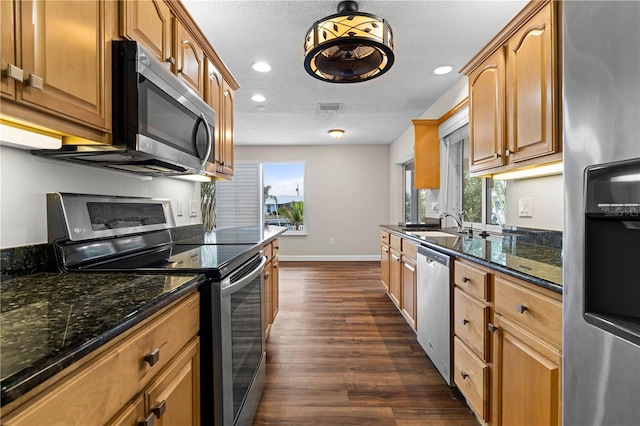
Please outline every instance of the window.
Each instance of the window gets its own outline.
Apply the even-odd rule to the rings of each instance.
[[[305,223],[304,182],[304,163],[262,163],[263,183],[264,223],[288,227],[288,233],[302,233],[306,230]]]
[[[406,223],[417,223],[424,222],[426,217],[426,201],[427,197],[426,190],[414,188],[414,161],[403,164],[404,176],[404,200],[405,210],[404,218]]]

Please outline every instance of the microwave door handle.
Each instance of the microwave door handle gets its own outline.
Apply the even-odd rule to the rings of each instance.
[[[204,167],[208,160],[210,155],[213,144],[213,135],[211,131],[208,123],[204,114],[205,113],[201,113],[200,118],[204,124],[207,137],[207,146],[205,154],[203,158],[202,159],[201,167]]]

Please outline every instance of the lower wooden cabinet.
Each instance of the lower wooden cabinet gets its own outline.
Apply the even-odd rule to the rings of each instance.
[[[402,268],[401,311],[410,326],[416,331],[416,314],[417,306],[416,302],[417,284],[417,279],[416,260],[403,255],[402,260]]]
[[[275,239],[263,247],[263,253],[267,259],[264,270],[264,280],[265,284],[264,291],[264,332],[265,340],[268,335],[279,310],[279,257],[278,253],[279,249],[279,240]]]
[[[17,400],[2,408],[2,424],[7,426],[18,425],[70,424],[87,425],[133,425],[148,420],[147,424],[188,424],[199,425],[199,406],[200,402],[199,381],[199,294],[195,292],[169,306],[108,344],[85,357]]]
[[[392,248],[390,249],[389,284],[389,290],[388,294],[393,303],[400,309],[401,305],[401,284],[402,274],[401,253]]]
[[[382,243],[381,246],[381,281],[387,292],[389,292],[390,268],[390,247],[386,244]]]

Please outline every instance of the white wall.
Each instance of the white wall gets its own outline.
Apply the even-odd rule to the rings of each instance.
[[[388,223],[389,189],[389,170],[388,165],[389,145],[331,145],[327,146],[235,146],[235,161],[278,162],[305,162],[305,218],[306,236],[281,236],[280,241],[280,255],[283,260],[379,260],[379,225]],[[334,245],[329,244],[330,237],[334,239]]]
[[[168,178],[142,178],[130,174],[85,166],[31,155],[29,151],[0,146],[0,248],[7,248],[47,243],[46,203],[45,194],[49,192],[63,192],[167,198],[171,199],[175,218],[179,226],[201,222],[200,215],[193,218],[188,216],[189,200],[199,200],[199,184]],[[176,199],[182,199],[185,203],[185,215],[177,218]]]
[[[564,184],[562,175],[551,176],[509,181],[507,188],[507,216],[506,220],[508,225],[541,229],[547,229],[561,231],[563,230],[564,204]],[[521,198],[532,198],[532,218],[518,217],[518,200]]]

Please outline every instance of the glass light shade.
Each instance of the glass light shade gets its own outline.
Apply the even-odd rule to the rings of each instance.
[[[331,137],[335,139],[337,139],[343,136],[344,132],[344,130],[338,129],[333,129],[328,132]]]
[[[313,24],[306,34],[304,46],[305,50],[304,66],[306,71],[315,78],[328,82],[339,83],[349,83],[365,81],[379,76],[388,71],[394,62],[392,29],[387,21],[371,14],[357,12],[357,4],[353,2],[342,2],[356,4],[351,6],[356,10],[346,8],[343,12],[329,16]]]

